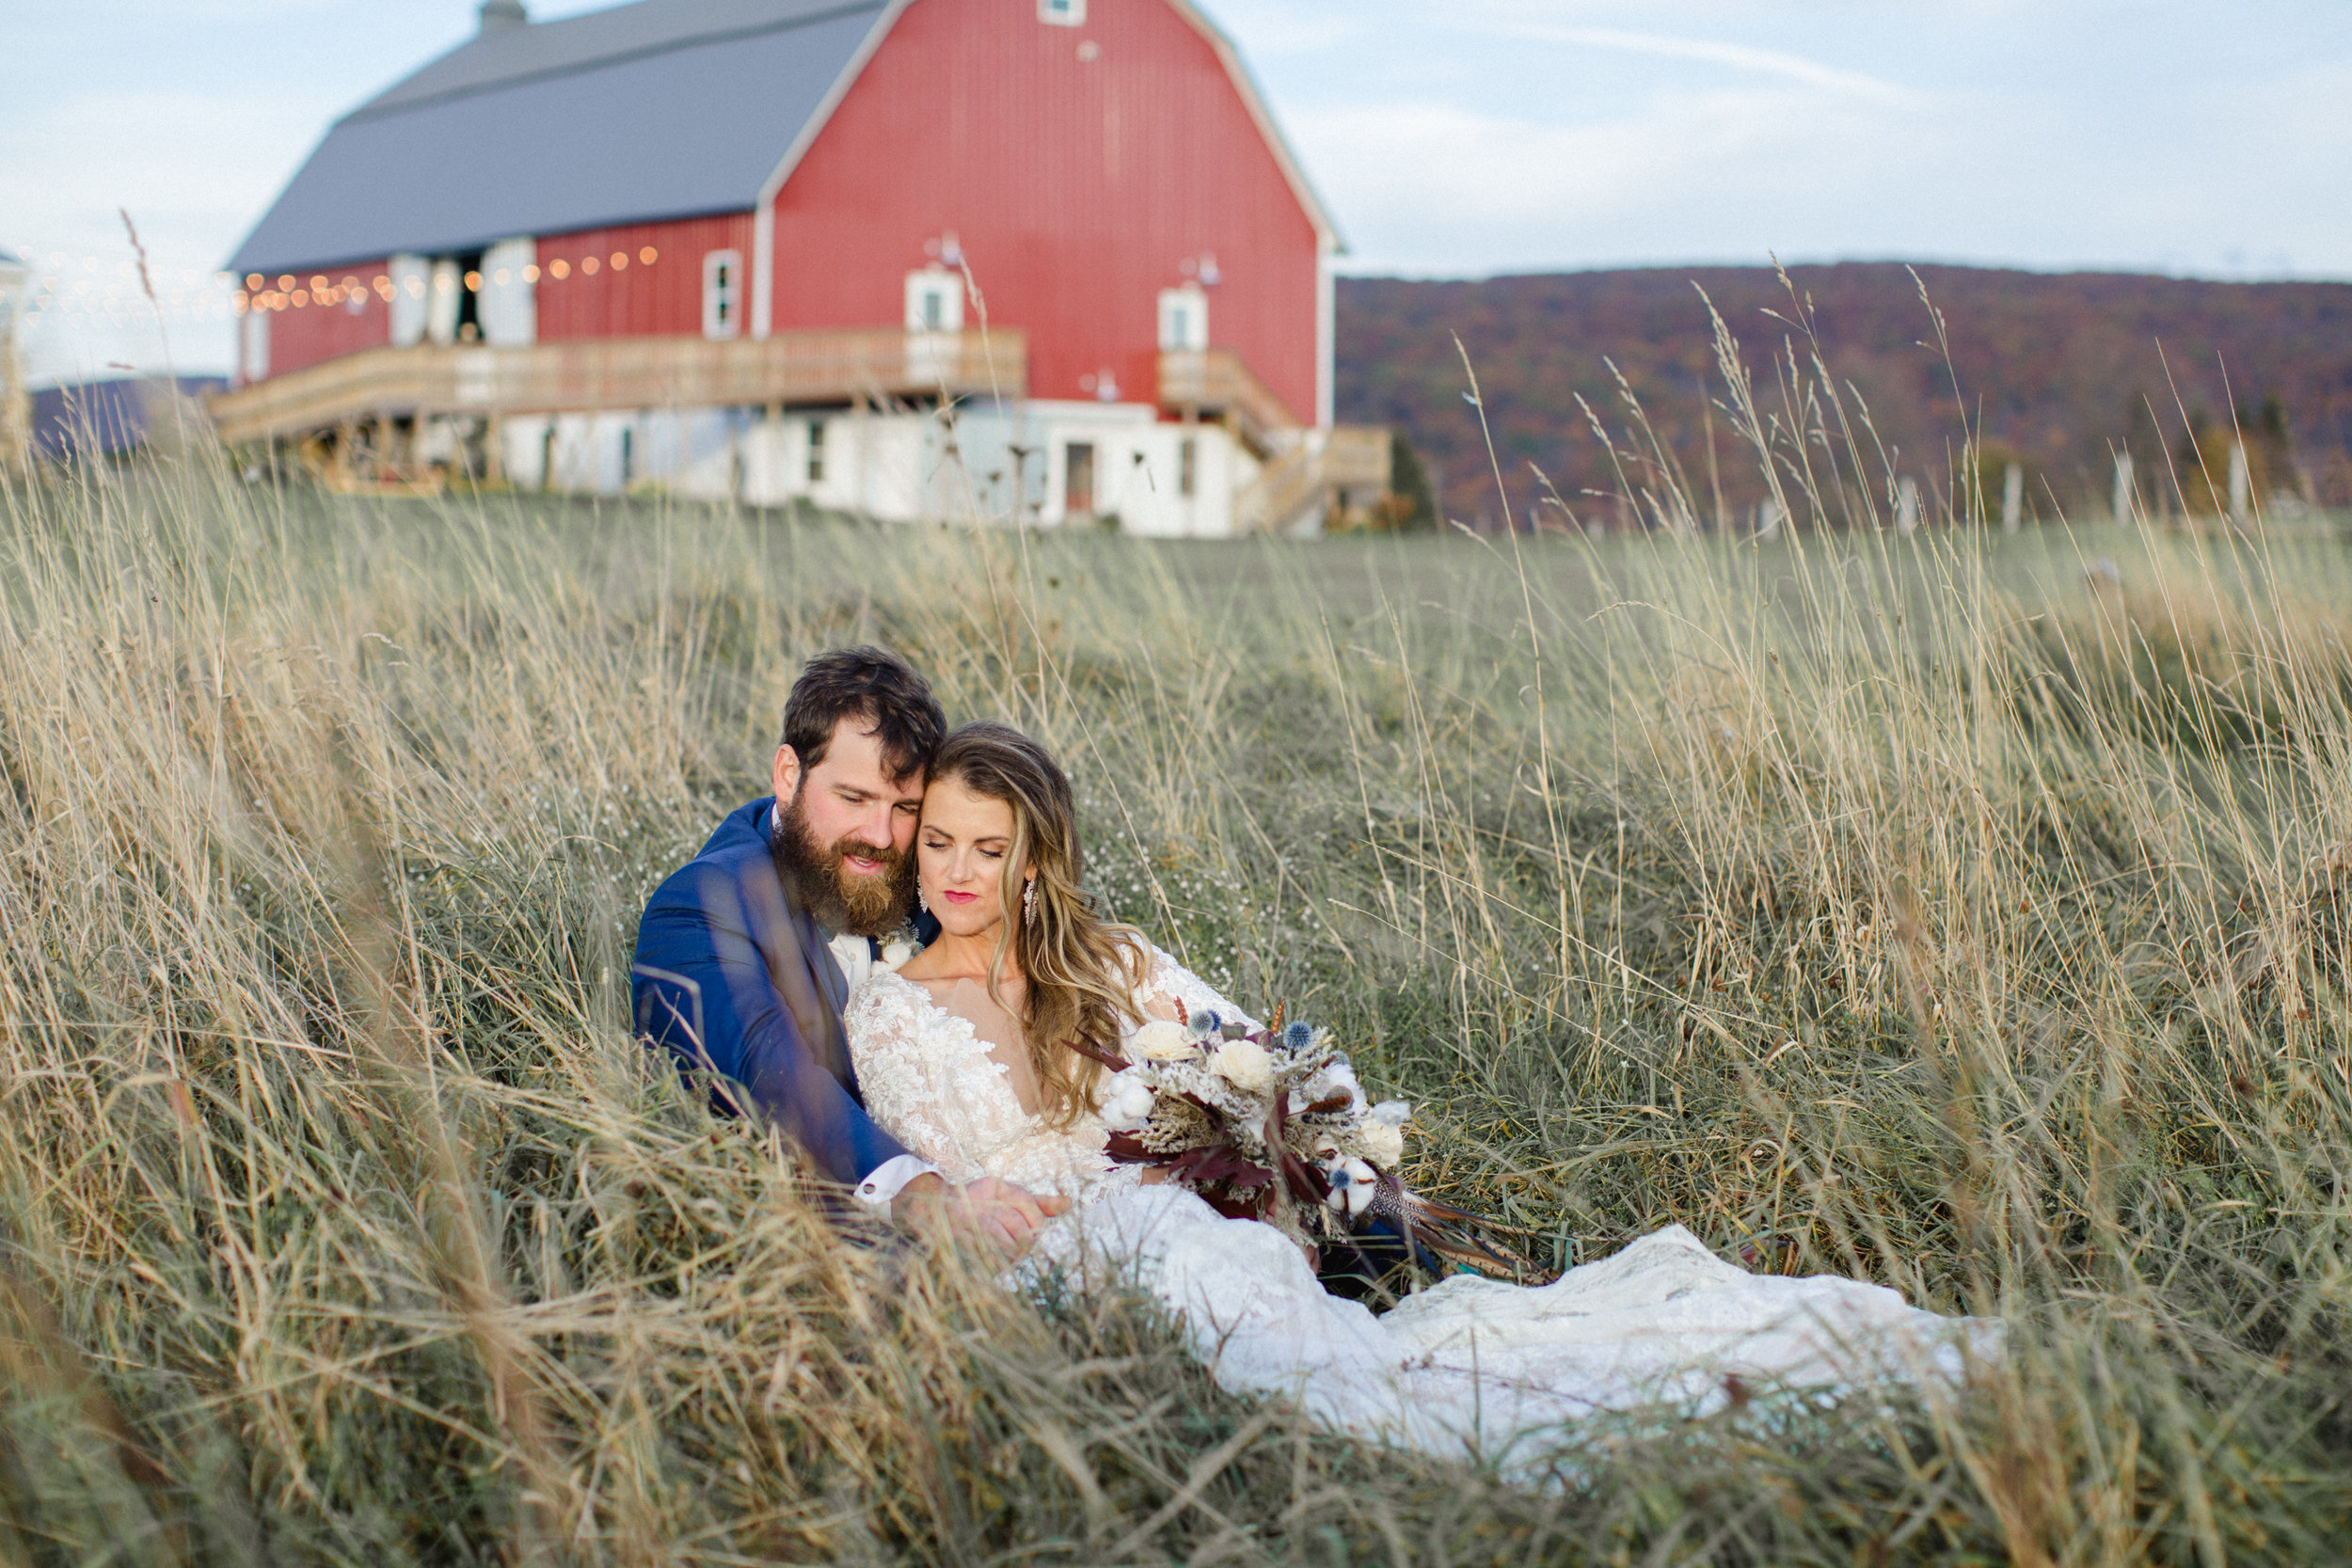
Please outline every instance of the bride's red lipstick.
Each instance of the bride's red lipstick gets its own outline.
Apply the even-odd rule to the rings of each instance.
[[[943,889],[940,895],[944,900],[958,904],[965,904],[976,900],[980,895],[973,892]]]

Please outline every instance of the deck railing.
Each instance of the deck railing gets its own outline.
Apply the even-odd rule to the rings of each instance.
[[[973,396],[1021,397],[1026,392],[1025,338],[1017,331],[939,333],[862,329],[778,333],[763,340],[712,341],[686,336],[575,340],[508,347],[465,344],[369,349],[216,395],[208,407],[222,439],[234,443],[326,429],[373,417],[461,414],[505,414],[842,403]]]
[[[1237,354],[1230,350],[1162,352],[1159,358],[1158,402],[1161,408],[1189,416],[1231,419],[1242,438],[1263,453],[1276,446],[1275,433],[1299,429],[1304,423],[1280,398],[1263,383]]]

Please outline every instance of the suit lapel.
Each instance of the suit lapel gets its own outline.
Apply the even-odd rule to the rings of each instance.
[[[747,879],[747,895],[759,908],[753,911],[755,938],[771,979],[809,1052],[862,1105],[840,1018],[846,989],[837,965],[834,964],[814,922],[772,866],[763,866]]]

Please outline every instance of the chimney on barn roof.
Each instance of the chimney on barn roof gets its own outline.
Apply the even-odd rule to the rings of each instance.
[[[484,0],[478,8],[479,31],[483,33],[529,24],[530,19],[523,0]]]

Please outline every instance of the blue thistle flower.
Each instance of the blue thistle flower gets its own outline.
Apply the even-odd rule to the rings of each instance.
[[[1287,1024],[1283,1032],[1282,1042],[1285,1048],[1294,1053],[1301,1053],[1311,1048],[1314,1030],[1309,1023],[1299,1021],[1293,1021]]]

